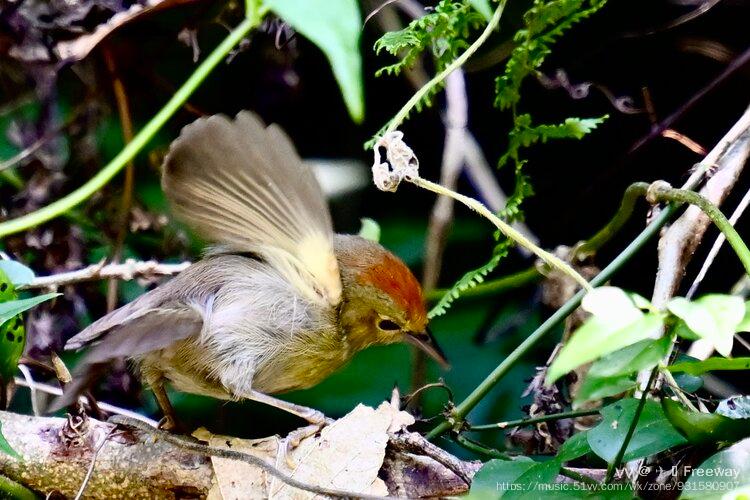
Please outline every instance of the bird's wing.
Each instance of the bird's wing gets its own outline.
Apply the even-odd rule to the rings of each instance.
[[[123,357],[132,357],[165,348],[175,342],[200,333],[203,323],[203,316],[195,309],[187,305],[176,304],[172,306],[138,310],[134,315],[121,317],[111,314],[94,323],[66,343],[65,350],[76,349],[88,344],[94,345],[87,353],[85,359],[88,363],[101,362]]]
[[[288,137],[275,125],[265,127],[259,118],[249,112],[240,112],[233,121],[222,115],[201,118],[184,128],[179,138],[172,143],[163,167],[162,185],[176,215],[191,227],[200,236],[233,252],[251,252],[258,255],[274,267],[305,296],[316,302],[331,305],[337,304],[341,296],[341,284],[337,261],[333,251],[333,231],[329,212],[320,188],[310,168],[301,161]]]
[[[61,409],[75,402],[80,394],[90,387],[94,382],[106,372],[111,361],[118,358],[138,356],[153,351],[165,348],[175,342],[200,333],[203,323],[203,317],[199,311],[187,305],[174,305],[169,307],[129,310],[126,306],[102,318],[71,339],[66,345],[65,349],[75,349],[90,343],[94,344],[76,367],[72,381],[65,386],[63,395],[55,400],[50,407],[50,411]],[[124,310],[126,314],[117,314]]]

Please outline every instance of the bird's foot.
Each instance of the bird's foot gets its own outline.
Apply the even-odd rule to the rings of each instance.
[[[283,451],[285,460],[289,468],[293,470],[298,466],[291,453],[300,445],[302,441],[317,434],[326,424],[325,422],[318,424],[312,424],[295,430],[291,432],[282,440],[281,447]]]
[[[186,428],[172,415],[165,415],[158,423],[157,428],[164,431],[175,434],[182,434],[186,433]]]
[[[334,421],[327,417],[320,411],[309,409],[309,412],[301,416],[310,423],[310,425],[297,429],[289,433],[282,441],[282,447],[286,463],[291,469],[295,469],[298,465],[292,456],[292,451],[300,445],[302,441],[317,434],[325,427]]]
[[[320,429],[331,423],[333,423],[333,419],[326,417],[321,411],[311,408],[305,408],[305,411],[299,414],[299,416],[308,422],[312,426],[316,426]]]

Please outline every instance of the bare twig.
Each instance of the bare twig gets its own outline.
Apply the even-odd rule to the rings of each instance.
[[[157,426],[158,422],[135,412],[106,403],[98,402],[99,408],[110,414],[119,414],[133,419],[137,419],[151,426]],[[32,380],[30,381],[16,377],[14,381],[16,385],[29,388],[32,383],[34,386],[34,390],[57,396],[62,396],[64,392],[60,388],[44,383]],[[84,404],[88,403],[87,399],[84,395],[79,398],[79,403]]]
[[[691,206],[662,234],[658,246],[658,266],[652,298],[653,305],[659,309],[663,309],[679,288],[686,268],[710,223],[710,219],[697,207]],[[750,106],[721,140],[697,166],[682,189],[695,189],[709,169],[716,169],[716,173],[708,180],[699,193],[714,205],[719,206],[732,189],[750,154]],[[651,372],[643,371],[638,376],[641,391],[645,391],[651,384]],[[628,463],[628,469],[636,470],[641,466],[642,459]],[[662,378],[657,375],[653,387],[659,387]],[[750,49],[746,53],[750,59]]]
[[[94,451],[92,455],[90,464],[86,474],[79,490],[74,500],[80,500],[82,497],[89,482],[95,466],[96,459],[104,445],[117,428],[116,426],[112,426],[112,427],[103,437],[101,441]]]
[[[715,241],[700,271],[694,280],[689,290],[686,295],[687,298],[691,298],[695,293],[700,284],[705,277],[709,269],[713,263],[726,238],[722,232]],[[730,217],[729,222],[733,225],[735,225],[750,203],[750,190],[748,190]]]
[[[703,15],[718,4],[722,0],[704,0],[696,8],[664,24],[658,25],[644,30],[633,32],[628,32],[621,35],[624,38],[630,38],[641,37],[651,35],[672,29],[689,22]]]
[[[37,391],[38,387],[36,382],[34,380],[30,371],[27,366],[19,363],[18,368],[21,373],[26,384],[30,391],[30,398],[32,409],[33,415],[38,416],[42,414],[39,409],[39,405],[37,397]]]
[[[423,455],[431,458],[444,466],[459,476],[469,485],[473,476],[477,469],[476,464],[470,463],[466,463],[426,440],[420,434],[412,432],[406,432],[398,434],[391,434],[389,442],[390,445],[401,451]]]
[[[34,278],[33,282],[22,287],[22,289],[56,288],[62,286],[88,281],[112,278],[124,280],[131,280],[135,278],[144,277],[170,276],[178,274],[190,266],[189,262],[174,264],[161,263],[156,261],[136,261],[128,258],[123,264],[105,264],[105,260],[76,271],[61,273],[49,276]]]
[[[123,139],[125,144],[130,143],[134,136],[129,104],[124,85],[118,73],[112,53],[109,47],[105,45],[103,52],[106,65],[112,79],[112,84],[119,115]],[[118,263],[122,256],[122,250],[127,233],[129,216],[132,200],[134,181],[134,165],[132,160],[126,163],[122,197],[117,220],[119,225],[112,252],[111,259],[113,264]],[[115,309],[117,302],[117,293],[118,279],[112,278],[108,281],[107,297],[107,311],[109,312]]]
[[[698,274],[694,280],[686,296],[688,298],[693,297],[701,283],[718,254],[726,238],[724,234],[720,233],[715,241]],[[704,360],[708,358],[714,351],[713,344],[705,339],[698,339],[692,343],[688,349],[687,354],[694,358]],[[750,202],[750,189],[745,194],[733,213],[728,221],[734,225],[742,215]],[[736,333],[735,337],[739,342],[744,343],[744,340]]]
[[[692,257],[710,223],[710,219],[698,208],[690,206],[681,217],[674,222],[661,238],[659,244],[659,263],[652,301],[657,308],[663,308],[677,290],[682,280],[685,268]],[[750,109],[749,107],[738,121],[718,144],[709,153],[692,174],[684,187],[689,189],[696,185],[709,167],[718,167],[715,174],[707,181],[699,193],[715,205],[719,206],[732,189],[750,154]]]
[[[70,118],[63,123],[45,133],[37,139],[31,144],[20,151],[12,157],[6,160],[0,161],[0,172],[16,167],[23,164],[50,141],[58,137],[60,133],[72,126],[86,111],[82,106],[74,110]]]
[[[707,151],[699,144],[684,134],[680,133],[673,129],[665,129],[661,135],[666,138],[672,139],[678,142],[693,152],[702,155],[706,155]]]
[[[60,418],[35,417],[0,411],[3,435],[24,460],[0,452],[0,473],[44,495],[54,491],[73,499],[87,479],[86,497],[107,498],[171,498],[175,495],[203,498],[215,487],[223,488],[239,472],[227,472],[226,465],[207,458],[211,456],[250,463],[253,467],[243,469],[252,475],[261,474],[260,483],[246,482],[242,498],[267,497],[274,470],[283,474],[283,481],[293,487],[317,493],[324,497],[385,498],[338,490],[341,486],[362,491],[364,484],[352,487],[348,484],[301,473],[300,466],[317,464],[307,451],[300,451],[298,468],[288,469],[281,464],[271,465],[280,449],[277,436],[237,443],[229,436],[213,436],[208,447],[188,437],[174,435],[155,429],[155,422],[146,423],[114,417],[109,423],[89,417],[70,430],[70,420]],[[385,441],[373,451],[382,462],[381,476],[388,491],[403,498],[434,498],[465,493],[472,476],[482,465],[478,462],[464,462],[429,443],[416,433],[405,433],[394,420],[392,431],[382,430]],[[117,423],[117,434],[113,434],[99,450],[94,472],[91,473],[95,450],[101,445],[103,436],[112,432],[112,423]],[[311,436],[312,441],[299,446],[327,447],[326,437]],[[335,447],[353,461],[362,459],[357,447],[345,450]],[[336,467],[329,472],[336,476],[345,472]],[[70,439],[60,439],[65,431]],[[358,474],[359,468],[346,473]]]
[[[638,150],[668,129],[689,110],[698,102],[746,64],[750,61],[750,47],[731,62],[723,71],[704,87],[695,94],[670,115],[657,124],[653,126],[648,134],[640,139],[630,148],[629,153],[631,154]]]
[[[473,431],[480,431],[503,430],[517,427],[533,425],[540,423],[551,421],[588,416],[597,414],[601,411],[598,409],[585,409],[585,410],[562,412],[558,413],[546,414],[537,417],[500,422],[492,424],[476,425],[470,426],[468,430]]]
[[[445,137],[440,178],[440,184],[454,191],[464,162],[463,145],[464,134],[467,124],[468,107],[462,70],[457,70],[446,77],[446,109],[443,121],[445,126]],[[425,255],[425,264],[423,278],[423,288],[428,291],[432,289],[437,285],[442,262],[442,258],[446,240],[446,236],[453,219],[453,200],[448,197],[438,196],[431,212],[426,240]]]

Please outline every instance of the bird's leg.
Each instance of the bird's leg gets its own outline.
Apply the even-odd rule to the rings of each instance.
[[[285,459],[290,468],[294,469],[297,465],[291,456],[291,450],[297,447],[306,438],[314,435],[318,432],[325,426],[333,421],[326,417],[323,413],[318,410],[288,402],[256,391],[251,391],[245,396],[249,399],[269,405],[290,413],[308,421],[310,425],[291,432],[284,438],[282,447],[283,447]]]
[[[158,425],[159,429],[172,432],[177,430],[179,426],[173,406],[172,406],[165,389],[163,379],[159,379],[149,383],[158,405],[162,411],[164,416]]]
[[[299,405],[276,398],[254,390],[250,390],[249,393],[244,395],[248,399],[269,405],[297,416],[307,421],[313,426],[323,427],[331,422],[323,413],[315,409]]]

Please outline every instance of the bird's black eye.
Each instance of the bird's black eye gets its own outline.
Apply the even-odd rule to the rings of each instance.
[[[392,331],[396,330],[400,330],[401,328],[398,324],[393,321],[389,319],[381,319],[378,324],[378,326],[381,330]]]

